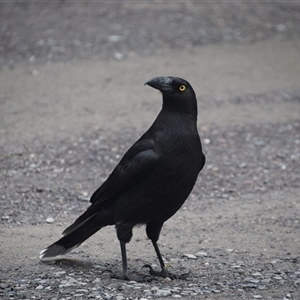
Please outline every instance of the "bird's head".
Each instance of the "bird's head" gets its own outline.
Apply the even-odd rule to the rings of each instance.
[[[145,85],[148,85],[162,92],[164,105],[168,107],[174,107],[172,108],[178,107],[182,110],[187,110],[192,113],[197,113],[197,102],[195,93],[192,87],[189,82],[184,79],[178,77],[166,76],[165,77],[161,76],[162,77],[156,77],[146,82]]]

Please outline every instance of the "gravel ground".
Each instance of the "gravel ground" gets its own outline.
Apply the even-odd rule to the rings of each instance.
[[[215,2],[208,3],[186,2],[180,2],[169,4],[163,1],[146,1],[141,3],[128,1],[121,2],[117,1],[84,4],[61,1],[53,3],[38,2],[26,3],[1,3],[0,16],[0,40],[2,41],[0,49],[0,59],[1,65],[13,67],[16,63],[26,60],[47,63],[58,61],[85,59],[95,55],[100,59],[112,59],[121,60],[127,57],[157,55],[162,52],[168,52],[175,48],[185,50],[204,45],[231,43],[251,43],[276,37],[284,39],[299,38],[300,34],[300,5],[292,1],[254,3],[241,1],[219,3]]]
[[[0,181],[0,270],[0,299],[7,299],[174,299],[300,299],[299,231],[300,213],[300,105],[299,66],[300,4],[293,2],[262,3],[238,2],[229,3],[157,2],[70,3],[62,1],[54,3],[0,3],[0,10],[0,89]],[[141,268],[145,263],[158,264],[154,251],[145,237],[144,228],[136,228],[132,242],[128,246],[129,268],[132,281],[111,280],[105,268],[121,273],[121,260],[118,242],[113,228],[105,228],[65,258],[43,263],[38,260],[38,252],[57,239],[62,231],[88,206],[89,196],[106,178],[126,150],[146,129],[157,113],[159,102],[153,103],[160,96],[146,89],[131,91],[145,79],[162,74],[182,75],[195,84],[199,102],[199,127],[207,163],[191,195],[180,211],[165,224],[159,243],[165,260],[171,271],[191,274],[187,280],[153,279]]]

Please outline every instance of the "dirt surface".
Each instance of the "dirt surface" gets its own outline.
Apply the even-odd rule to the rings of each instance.
[[[0,14],[0,126],[0,233],[0,299],[153,299],[157,298],[244,299],[300,299],[300,99],[300,5],[294,2],[268,3],[198,3],[134,2],[62,3],[0,3]],[[142,228],[137,228],[128,249],[130,282],[110,279],[109,275],[101,272],[107,268],[121,274],[121,256],[114,228],[103,229],[62,260],[42,264],[37,256],[42,249],[59,238],[61,233],[88,205],[89,196],[106,178],[129,146],[150,126],[161,107],[161,95],[143,84],[146,80],[159,75],[171,75],[186,78],[193,86],[198,96],[198,126],[207,160],[191,195],[179,212],[164,225],[159,243],[164,257],[172,273],[191,273],[187,281],[160,279],[147,282],[147,271],[141,268],[145,263],[158,264],[154,251]]]

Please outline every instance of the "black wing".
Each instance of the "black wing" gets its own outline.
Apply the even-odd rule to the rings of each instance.
[[[116,199],[118,195],[128,188],[135,184],[151,172],[151,170],[155,167],[159,157],[154,148],[154,141],[151,139],[140,139],[129,149],[108,178],[94,193],[90,199],[91,205],[84,214],[79,217],[76,221],[63,232],[63,236],[74,230],[80,224],[88,218],[102,209],[112,204]]]
[[[138,181],[142,179],[145,175],[149,173],[156,164],[158,157],[157,153],[154,150],[154,144],[153,140],[148,139],[146,140],[140,140],[133,145],[126,153],[122,159],[105,182],[95,191],[90,200],[91,204],[99,206],[101,203],[101,207],[109,205],[112,198]]]

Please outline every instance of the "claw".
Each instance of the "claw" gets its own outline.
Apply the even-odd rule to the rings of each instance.
[[[150,269],[148,270],[150,275],[159,276],[164,278],[169,277],[168,274],[169,273],[165,270],[163,270],[159,272],[154,270],[152,266],[148,264],[146,264],[141,268],[146,268]]]
[[[113,271],[109,270],[110,269],[106,269],[102,271],[101,274],[102,276],[104,273],[108,273],[113,274]]]
[[[125,276],[121,276],[117,275],[112,271],[108,269],[106,269],[102,271],[101,274],[102,275],[105,273],[110,273],[110,278],[114,279],[125,280],[129,280],[129,278]]]
[[[152,266],[148,264],[144,264],[146,265],[143,265],[142,269],[145,268],[149,268],[149,271],[153,270]]]
[[[173,280],[176,279],[180,279],[185,280],[191,275],[188,273],[178,275],[170,273],[168,270],[164,269],[163,269],[160,271],[155,271],[152,267],[151,265],[147,264],[142,267],[143,268],[149,268],[149,274],[155,276],[157,276],[165,278],[167,277]]]
[[[177,275],[172,274],[177,277],[175,279],[187,280],[191,275],[190,273],[189,273],[185,273]]]

